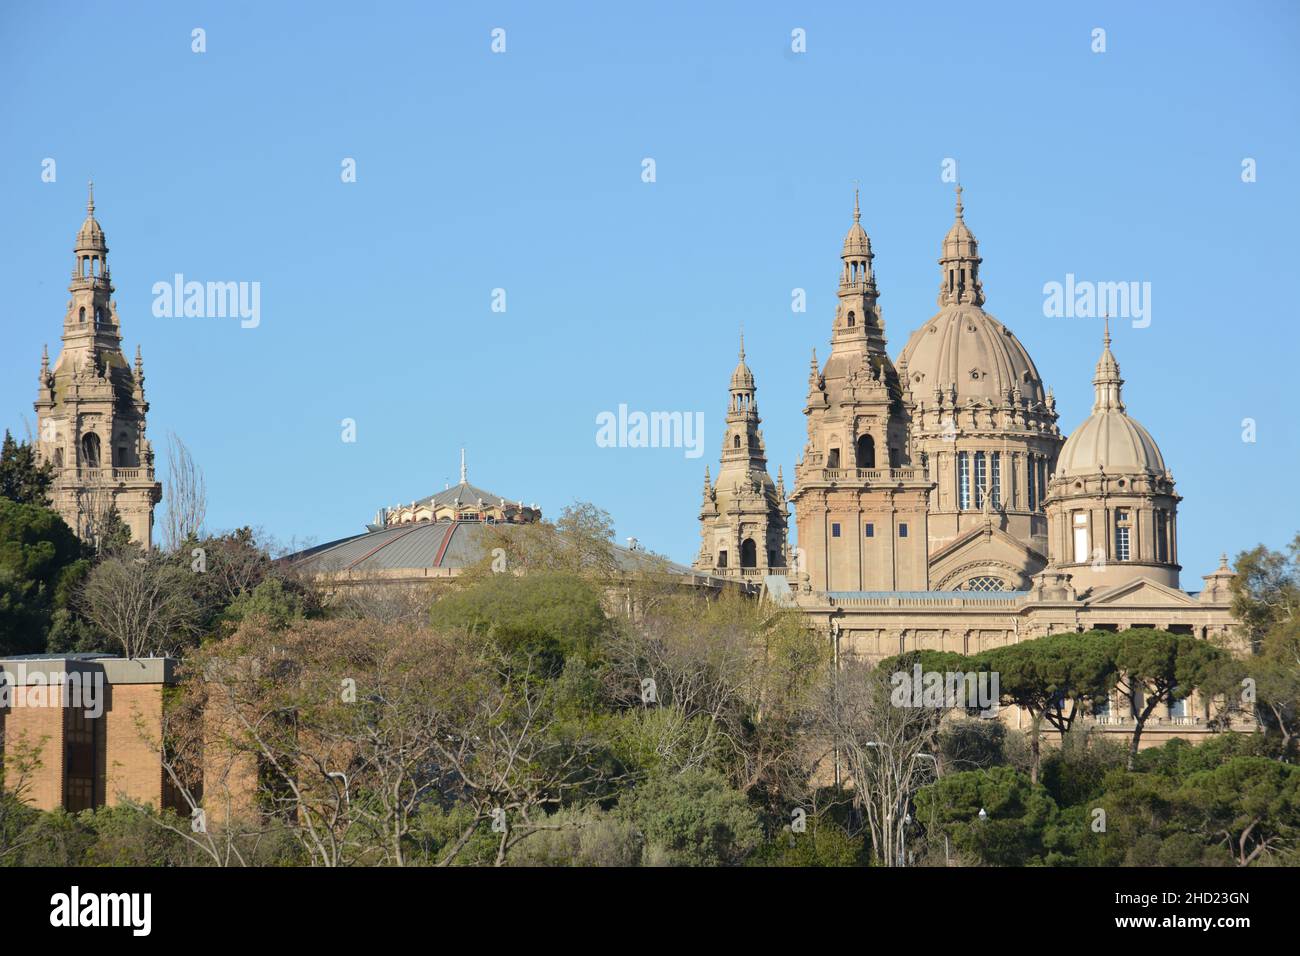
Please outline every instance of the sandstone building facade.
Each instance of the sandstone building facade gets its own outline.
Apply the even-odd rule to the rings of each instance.
[[[1196,593],[1181,590],[1177,546],[1178,496],[1172,474],[1151,434],[1127,412],[1108,322],[1093,379],[1093,411],[1068,437],[1059,429],[1055,397],[1012,330],[986,311],[978,242],[967,224],[959,186],[954,222],[941,243],[939,311],[914,330],[894,361],[889,358],[871,246],[856,198],[852,225],[845,239],[829,356],[821,366],[813,352],[805,409],[809,430],[791,495],[798,535],[789,568],[771,568],[762,576],[764,598],[796,607],[834,642],[836,652],[877,660],[908,651],[929,649],[971,653],[1053,633],[1154,627],[1235,646],[1227,556]],[[1212,705],[1196,694],[1154,718],[1145,744],[1206,732]],[[729,509],[710,510],[707,490],[700,532],[709,541],[745,541],[760,526]],[[1087,718],[1121,732],[1131,723],[1134,701],[1114,699]]]
[[[115,508],[137,542],[151,547],[154,507],[161,499],[161,485],[155,480],[153,448],[145,433],[149,403],[145,400],[143,362],[138,346],[133,364],[123,356],[121,328],[112,286],[105,233],[96,218],[92,183],[88,197],[87,214],[74,243],[74,262],[62,332],[62,348],[51,368],[47,350],[42,357],[35,408],[37,419],[36,451],[39,462],[53,464],[54,479],[50,492],[54,508],[82,539],[93,540],[108,514]]]

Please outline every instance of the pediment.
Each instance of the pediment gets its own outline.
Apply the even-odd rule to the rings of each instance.
[[[1200,607],[1199,602],[1184,592],[1147,579],[1140,579],[1107,589],[1085,599],[1084,604],[1090,607]]]
[[[1046,563],[1045,558],[1020,540],[990,523],[969,530],[930,556],[929,563],[929,576],[932,587],[939,590],[958,589],[970,578],[989,575],[999,578],[1013,589],[1027,586],[1027,578]]]
[[[1045,563],[1046,558],[1017,538],[990,524],[968,530],[928,557],[932,568],[955,561],[965,562],[977,553],[1005,560],[1024,559],[1041,564]]]

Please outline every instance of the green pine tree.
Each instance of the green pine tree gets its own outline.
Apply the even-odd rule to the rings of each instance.
[[[18,443],[6,429],[3,444],[0,448],[0,497],[22,504],[33,504],[45,507],[50,505],[48,491],[53,479],[53,468],[51,464],[38,465],[34,448],[28,442]]]

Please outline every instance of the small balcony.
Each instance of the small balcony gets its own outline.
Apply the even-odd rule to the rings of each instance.
[[[75,470],[75,481],[80,484],[109,484],[124,481],[147,481],[151,482],[155,481],[154,469],[150,468],[140,467],[136,468],[79,468]]]

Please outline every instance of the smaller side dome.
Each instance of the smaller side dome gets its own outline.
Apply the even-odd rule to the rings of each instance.
[[[1160,475],[1167,473],[1165,461],[1155,441],[1145,428],[1127,414],[1122,398],[1122,380],[1118,363],[1110,347],[1111,339],[1107,321],[1103,352],[1097,365],[1094,378],[1095,398],[1092,413],[1067,439],[1058,458],[1057,473],[1062,476],[1125,472],[1134,473],[1150,472]]]

